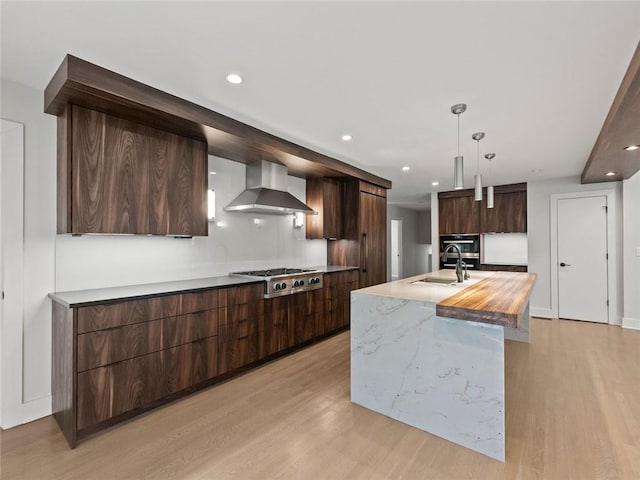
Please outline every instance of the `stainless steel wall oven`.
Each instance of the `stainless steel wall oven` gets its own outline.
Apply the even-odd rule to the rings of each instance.
[[[461,252],[463,260],[469,270],[479,270],[480,264],[480,234],[444,234],[440,236],[440,252],[443,253],[447,246],[453,244],[457,245]],[[451,269],[455,268],[457,259],[457,252],[450,250],[445,258],[440,257],[440,269]]]

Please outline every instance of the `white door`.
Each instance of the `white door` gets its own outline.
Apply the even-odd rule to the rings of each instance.
[[[402,227],[402,220],[391,219],[391,280],[397,280],[402,278],[402,249],[401,245],[402,241],[401,237]]]
[[[0,284],[2,292],[0,296],[0,391],[1,428],[8,428],[23,423],[22,407],[23,343],[23,229],[24,128],[22,124],[2,119],[0,125]]]
[[[558,313],[559,318],[608,323],[608,264],[607,233],[607,196],[595,196],[593,197],[559,199],[557,216],[558,228]]]

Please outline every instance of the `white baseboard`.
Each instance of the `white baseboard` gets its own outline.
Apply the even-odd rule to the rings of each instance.
[[[554,315],[552,313],[551,309],[548,308],[530,307],[530,315],[534,317],[550,318],[554,318]]]
[[[622,327],[624,328],[640,330],[640,319],[636,318],[624,317],[622,319]]]
[[[51,395],[24,403],[23,406],[22,423],[28,423],[35,420],[51,415],[52,411],[52,398]]]
[[[51,395],[20,404],[15,411],[10,417],[13,420],[5,421],[2,426],[4,430],[28,423],[41,418],[51,415],[52,411],[52,398]]]

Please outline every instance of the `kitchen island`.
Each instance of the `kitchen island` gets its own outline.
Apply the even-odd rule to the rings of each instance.
[[[426,274],[354,291],[351,296],[351,398],[353,402],[501,461],[505,460],[505,434],[504,339],[528,341],[528,301],[535,282],[535,274],[504,272],[472,272],[471,279],[456,284],[454,272],[449,270]],[[426,276],[431,282],[422,281]]]

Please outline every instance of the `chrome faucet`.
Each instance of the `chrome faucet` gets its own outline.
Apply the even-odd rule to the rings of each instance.
[[[445,249],[442,254],[442,260],[446,262],[447,254],[449,250],[453,249],[457,252],[458,258],[456,262],[455,272],[457,277],[457,282],[459,283],[463,282],[462,259],[462,255],[459,247],[455,244],[449,244]],[[467,280],[469,275],[466,275]]]

